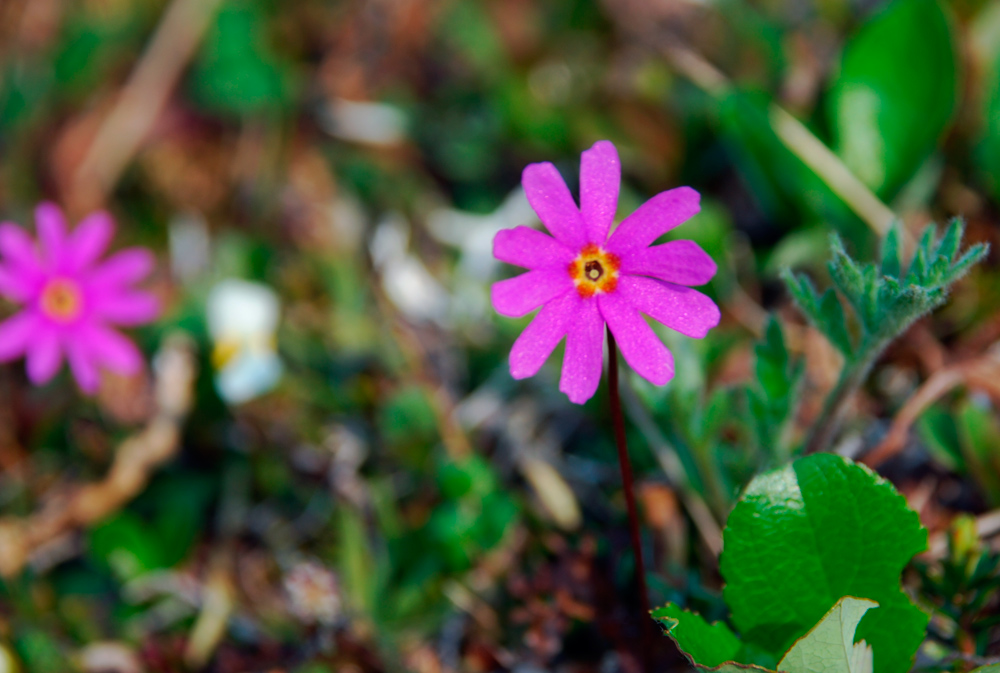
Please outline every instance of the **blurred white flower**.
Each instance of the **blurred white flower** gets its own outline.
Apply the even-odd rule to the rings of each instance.
[[[102,641],[89,644],[79,653],[79,660],[80,668],[87,673],[142,673],[144,669],[143,665],[133,648],[123,642],[111,641]],[[6,670],[0,668],[0,672]]]
[[[447,325],[450,302],[449,294],[443,285],[433,276],[420,259],[408,252],[410,233],[409,223],[398,213],[387,215],[378,225],[370,243],[370,252],[375,266],[381,275],[383,288],[387,296],[407,318],[419,321],[433,321],[443,325]]]
[[[537,226],[539,220],[530,206],[522,189],[519,187],[510,193],[496,210],[486,215],[475,214],[448,208],[442,208],[432,211],[428,217],[428,230],[438,241],[457,248],[461,251],[460,271],[467,277],[486,282],[494,278],[501,263],[493,257],[492,242],[497,232],[520,225]]]
[[[383,146],[401,144],[406,138],[407,117],[398,107],[383,103],[351,100],[338,98],[333,100],[320,110],[318,118],[321,127],[332,136],[345,140],[366,144]]]
[[[494,258],[492,249],[493,239],[498,231],[520,225],[537,226],[539,221],[529,204],[522,189],[518,187],[508,195],[500,206],[491,213],[484,215],[465,212],[450,208],[440,208],[431,212],[427,219],[428,230],[435,239],[460,250],[460,257],[452,287],[453,294],[452,315],[456,320],[474,325],[491,312],[489,293],[489,283],[497,277],[501,263]]]
[[[305,623],[319,623],[325,625],[332,625],[341,614],[341,601],[339,585],[335,574],[317,561],[303,561],[295,564],[285,576],[283,581],[292,614]]]
[[[210,236],[206,220],[199,212],[190,212],[176,214],[169,223],[169,245],[171,269],[175,277],[182,282],[190,282],[209,269],[211,248]]]
[[[279,298],[273,290],[265,285],[228,278],[212,288],[207,301],[208,326],[214,344],[212,358],[216,373],[216,386],[223,399],[230,403],[237,404],[250,400],[274,388],[284,369],[276,350],[276,333],[280,312]]]

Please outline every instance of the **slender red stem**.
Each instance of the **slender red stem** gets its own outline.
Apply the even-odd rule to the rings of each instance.
[[[609,329],[607,333],[609,356],[608,380],[610,401],[610,408],[627,506],[631,541],[635,558],[637,582],[643,613],[640,620],[643,658],[646,667],[649,671],[651,653],[650,631],[652,623],[650,615],[650,607],[643,558],[638,514],[635,497],[633,475],[628,452],[622,406],[619,392],[618,371],[618,353],[614,337]]]

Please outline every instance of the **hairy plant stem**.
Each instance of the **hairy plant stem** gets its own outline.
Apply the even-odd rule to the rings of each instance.
[[[827,397],[821,414],[812,428],[805,444],[804,454],[809,454],[828,450],[840,426],[847,403],[867,378],[873,366],[891,339],[882,339],[867,347],[863,346],[859,350],[866,354],[859,359],[845,362],[837,384]]]
[[[614,429],[629,521],[630,534],[632,543],[640,602],[643,612],[640,622],[643,658],[646,670],[650,670],[651,656],[651,646],[650,631],[653,622],[650,617],[650,606],[645,574],[638,515],[634,491],[634,480],[628,452],[622,404],[619,392],[618,365],[618,354],[615,340],[609,328],[607,335],[609,358],[608,380],[611,416]]]

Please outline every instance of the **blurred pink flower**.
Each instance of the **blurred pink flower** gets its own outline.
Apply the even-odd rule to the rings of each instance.
[[[101,263],[97,260],[106,250],[113,236],[114,224],[107,212],[94,212],[86,218],[69,234],[63,214],[55,204],[43,203],[36,208],[35,217],[40,249],[22,228],[11,222],[0,223],[0,294],[24,306],[23,310],[0,325],[0,361],[10,361],[25,354],[29,379],[36,384],[46,383],[59,371],[64,353],[81,390],[94,393],[99,385],[99,366],[123,374],[133,374],[143,366],[142,356],[134,344],[106,325],[134,326],[150,322],[159,314],[158,303],[155,296],[129,287],[147,276],[153,267],[154,259],[150,251],[140,248],[122,250]]]
[[[720,310],[710,298],[686,286],[706,284],[718,270],[713,260],[693,241],[679,240],[651,246],[656,239],[699,212],[700,194],[686,186],[657,194],[629,216],[608,236],[616,212],[620,179],[620,161],[613,143],[600,140],[581,156],[579,209],[557,169],[550,163],[530,164],[523,172],[522,183],[531,206],[554,238],[526,226],[500,231],[494,239],[494,256],[499,260],[529,269],[527,273],[492,285],[492,305],[502,315],[519,318],[542,306],[541,310],[514,343],[510,356],[510,372],[516,380],[534,375],[565,335],[566,343],[560,388],[573,402],[583,404],[596,392],[602,372],[604,325],[608,325],[627,363],[651,383],[662,386],[674,376],[673,357],[644,319],[642,313],[687,336],[701,338],[720,321]]]

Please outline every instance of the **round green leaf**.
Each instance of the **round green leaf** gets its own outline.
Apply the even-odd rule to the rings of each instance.
[[[949,122],[956,107],[958,92],[957,62],[954,39],[948,18],[938,0],[894,0],[883,10],[868,20],[844,48],[839,74],[833,83],[828,99],[836,150],[855,174],[883,196],[892,194],[915,173],[919,166],[934,150]]]
[[[901,590],[899,575],[912,556],[926,548],[927,536],[917,517],[893,486],[864,467],[832,454],[816,454],[754,479],[728,519],[720,565],[727,584],[723,595],[732,612],[732,622],[745,643],[755,645],[779,656],[810,629],[845,595],[877,601],[880,607],[866,614],[856,636],[872,645],[876,673],[902,673],[910,669],[912,657],[924,637],[928,616],[915,606]]]

